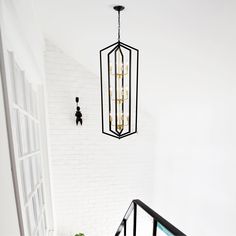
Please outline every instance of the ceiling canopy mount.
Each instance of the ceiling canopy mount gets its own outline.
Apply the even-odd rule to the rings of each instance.
[[[119,12],[125,9],[125,7],[121,5],[117,5],[113,7],[113,9]]]

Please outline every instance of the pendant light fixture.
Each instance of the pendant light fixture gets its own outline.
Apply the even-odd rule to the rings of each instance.
[[[138,74],[139,50],[120,41],[120,12],[126,8],[123,6],[114,6],[114,10],[118,11],[118,41],[115,43],[100,50],[100,68],[101,90],[101,101],[102,123],[102,131],[103,133],[120,139],[121,138],[137,133],[137,123],[138,101]]]

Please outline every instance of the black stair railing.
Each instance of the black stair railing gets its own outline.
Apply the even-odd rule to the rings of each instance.
[[[149,207],[141,201],[137,199],[132,201],[119,226],[115,235],[116,236],[159,236],[187,236],[179,230],[174,226],[162,217]],[[139,208],[141,209],[151,217],[152,223],[152,229],[148,232],[152,232],[148,235],[147,234],[146,232],[145,235],[138,234],[140,233],[136,231],[138,230],[137,223],[142,222],[142,218],[137,221],[137,209]],[[130,224],[129,222],[129,229],[127,232],[127,224],[128,220],[133,222]],[[133,215],[133,219],[129,219],[131,214]]]

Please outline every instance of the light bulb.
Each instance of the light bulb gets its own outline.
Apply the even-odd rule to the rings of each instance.
[[[110,87],[109,90],[110,96],[112,96],[112,87]]]

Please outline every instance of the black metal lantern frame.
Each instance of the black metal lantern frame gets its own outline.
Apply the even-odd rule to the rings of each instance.
[[[115,43],[101,50],[100,51],[100,66],[101,88],[101,95],[102,129],[103,133],[120,139],[128,136],[137,133],[137,123],[138,101],[138,74],[139,54],[139,50],[120,41],[120,11],[125,8],[121,6],[115,6],[114,9],[118,11],[118,42]]]

